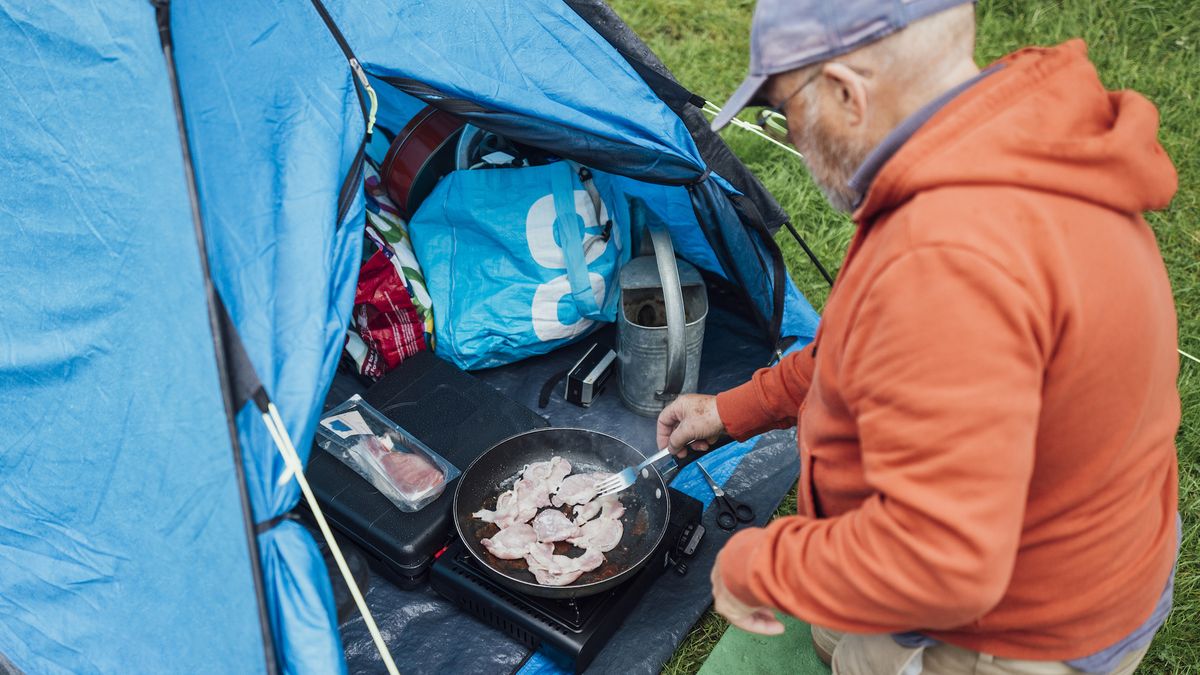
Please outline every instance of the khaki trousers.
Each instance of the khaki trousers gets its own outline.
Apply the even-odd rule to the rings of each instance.
[[[812,625],[813,642],[819,656],[831,664],[833,675],[1078,675],[1083,672],[1058,661],[1039,661],[1002,658],[946,644],[923,648],[907,648],[896,643],[890,635],[861,635],[838,632]],[[1110,675],[1132,675],[1148,650],[1148,646],[1127,655]]]

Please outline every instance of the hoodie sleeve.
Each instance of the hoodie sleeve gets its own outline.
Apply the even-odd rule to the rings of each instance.
[[[1004,596],[1015,561],[1033,463],[1047,331],[1025,289],[992,260],[971,250],[946,246],[928,246],[907,252],[883,271],[867,294],[845,346],[842,394],[857,421],[865,479],[876,493],[855,510],[830,518],[788,517],[734,536],[719,556],[722,578],[734,595],[752,605],[776,608],[810,622],[838,630],[871,633],[959,627],[987,613]]]
[[[760,369],[754,374],[749,382],[717,395],[718,413],[730,436],[739,441],[747,439],[768,430],[795,426],[799,410],[807,393],[811,381],[814,365],[813,342],[802,349],[787,355],[774,367]]]

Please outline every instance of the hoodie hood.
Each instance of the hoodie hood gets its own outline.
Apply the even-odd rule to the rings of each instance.
[[[1166,207],[1178,187],[1176,169],[1157,139],[1159,112],[1144,96],[1132,91],[1108,92],[1102,85],[1082,40],[1073,40],[1055,48],[1026,48],[1000,60],[1005,67],[964,92],[931,118],[883,167],[854,218],[861,223],[870,222],[877,214],[900,205],[919,192],[945,186],[994,184],[1034,189],[1076,197],[1127,214]]]

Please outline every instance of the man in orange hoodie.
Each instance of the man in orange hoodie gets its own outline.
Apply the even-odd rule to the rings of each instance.
[[[1163,261],[1141,211],[1166,207],[1176,188],[1176,172],[1157,140],[1158,111],[1138,93],[1105,91],[1081,41],[1017,52],[981,71],[973,64],[974,6],[961,0],[760,0],[751,37],[751,74],[714,123],[718,128],[746,105],[773,105],[767,126],[782,126],[833,206],[852,211],[857,229],[813,343],[723,395],[680,397],[659,418],[659,446],[703,448],[723,431],[740,440],[772,428],[797,426],[801,459],[798,515],[735,534],[718,557],[712,584],[716,609],[738,627],[766,634],[781,632],[774,610],[813,623],[815,641],[839,673],[1132,673],[1171,606],[1173,571],[1179,545],[1175,435],[1179,422],[1175,310]]]

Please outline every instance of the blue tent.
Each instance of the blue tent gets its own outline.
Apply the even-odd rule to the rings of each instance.
[[[239,341],[304,456],[337,363],[353,297],[364,231],[361,172],[368,99],[356,64],[375,81],[467,118],[473,123],[664,190],[685,190],[694,207],[689,221],[671,223],[678,250],[743,292],[769,340],[811,339],[817,316],[787,279],[771,234],[787,217],[704,124],[692,98],[599,2],[508,0],[244,2],[113,0],[99,4],[58,1],[0,4],[0,214],[4,234],[0,248],[0,405],[9,439],[0,445],[0,658],[27,672],[148,672],[198,663],[213,672],[341,672],[344,668],[325,565],[306,529],[281,517],[300,499],[294,482],[277,484],[285,466],[255,408],[240,395],[234,343]]]

